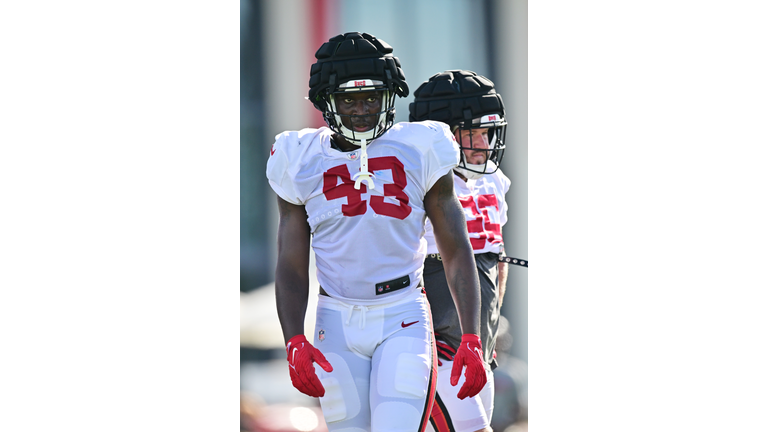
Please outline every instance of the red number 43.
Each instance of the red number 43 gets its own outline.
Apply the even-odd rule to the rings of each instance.
[[[383,196],[374,195],[370,197],[370,206],[376,214],[393,217],[401,220],[406,218],[411,213],[412,209],[408,204],[410,200],[403,190],[408,185],[403,164],[395,156],[387,156],[368,159],[368,167],[371,172],[375,171],[390,170],[392,174],[393,183],[383,185]],[[354,188],[354,183],[351,179],[351,175],[346,164],[342,164],[328,170],[324,173],[323,182],[323,192],[327,200],[347,198],[347,204],[342,204],[342,214],[346,216],[356,216],[364,214],[367,210],[367,201],[362,199],[361,195],[367,192],[367,187],[364,181],[359,190]],[[397,204],[384,201],[384,196],[392,197],[398,200]]]

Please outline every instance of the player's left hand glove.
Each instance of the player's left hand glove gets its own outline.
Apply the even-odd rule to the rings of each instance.
[[[315,361],[325,372],[332,372],[333,368],[320,351],[314,347],[308,342],[303,334],[295,336],[289,340],[286,347],[287,353],[287,358],[290,368],[290,376],[293,386],[303,393],[313,397],[321,397],[325,395],[325,390],[316,374],[313,364]]]
[[[463,369],[466,365],[465,381],[458,394],[458,398],[463,400],[467,397],[472,397],[478,394],[486,384],[487,380],[481,345],[480,337],[474,334],[463,334],[461,344],[454,357],[450,381],[452,387],[457,385]]]

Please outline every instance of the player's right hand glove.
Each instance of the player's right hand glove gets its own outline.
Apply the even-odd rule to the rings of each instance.
[[[474,334],[463,334],[461,344],[454,357],[450,380],[451,386],[456,386],[459,380],[464,366],[466,366],[465,381],[463,385],[458,393],[457,397],[462,400],[468,397],[472,397],[478,394],[486,384],[487,380],[481,345],[480,337]]]
[[[333,371],[331,364],[327,361],[323,354],[309,343],[303,334],[295,336],[289,340],[286,346],[287,354],[287,358],[290,368],[290,376],[293,386],[306,395],[314,397],[321,397],[325,395],[325,390],[316,374],[313,364],[314,361],[327,372]]]

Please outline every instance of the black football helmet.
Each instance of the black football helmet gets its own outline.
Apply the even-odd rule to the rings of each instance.
[[[321,111],[326,122],[331,130],[345,137],[351,143],[360,146],[362,138],[369,141],[379,137],[393,125],[395,114],[395,96],[408,97],[409,91],[399,60],[392,55],[393,48],[383,41],[367,33],[353,32],[335,36],[321,46],[315,54],[317,61],[311,66],[309,85],[309,99],[317,109]],[[341,115],[336,108],[335,95],[362,91],[381,91],[382,101],[382,110],[378,114],[378,120],[371,130],[364,132],[357,132],[344,126]]]
[[[452,131],[487,128],[489,145],[487,149],[477,148],[473,145],[471,132],[465,140],[460,133],[458,140],[461,150],[485,151],[487,156],[484,164],[471,164],[467,162],[463,151],[457,170],[466,177],[475,179],[485,174],[495,173],[504,155],[507,122],[505,118],[505,110],[501,96],[496,92],[492,81],[471,71],[461,70],[451,70],[433,75],[414,92],[415,99],[409,106],[409,121],[435,120],[448,124]]]

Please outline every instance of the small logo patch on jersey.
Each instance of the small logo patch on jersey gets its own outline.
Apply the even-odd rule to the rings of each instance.
[[[358,159],[358,155],[357,151],[353,151],[355,152],[348,153],[346,154],[347,158],[351,160],[355,160]]]
[[[325,337],[325,331],[322,329],[321,329],[318,334],[318,338],[320,341],[324,341]]]
[[[419,322],[418,320],[407,324],[403,321],[401,324],[402,328],[405,328],[410,326],[414,324]]]

